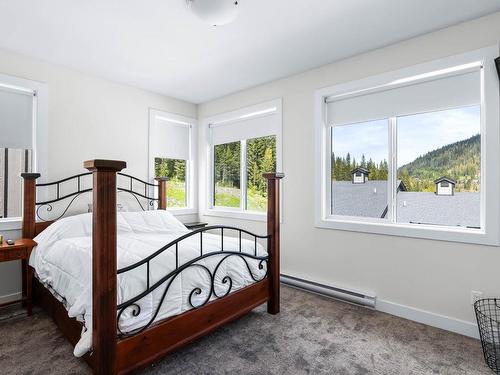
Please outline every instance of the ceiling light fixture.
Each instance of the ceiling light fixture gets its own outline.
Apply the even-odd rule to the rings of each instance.
[[[238,1],[232,0],[186,0],[190,11],[207,24],[215,26],[224,25],[233,22],[236,18],[238,14]]]

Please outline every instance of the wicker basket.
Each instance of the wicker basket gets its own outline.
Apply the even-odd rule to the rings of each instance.
[[[500,374],[500,299],[494,298],[488,298],[486,299],[480,299],[474,303],[474,308],[478,325],[484,357],[487,364],[495,373]]]

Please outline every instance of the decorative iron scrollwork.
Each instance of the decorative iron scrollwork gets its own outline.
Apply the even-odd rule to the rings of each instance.
[[[145,330],[153,324],[159,313],[172,284],[176,278],[188,269],[197,268],[203,270],[207,277],[208,282],[204,283],[200,280],[198,285],[189,292],[187,301],[192,308],[196,309],[204,306],[213,299],[221,299],[230,294],[234,285],[232,277],[228,274],[220,275],[222,269],[221,267],[228,259],[235,258],[242,260],[249,275],[255,283],[264,280],[268,274],[268,256],[257,256],[257,238],[269,240],[269,236],[259,236],[238,228],[223,226],[212,226],[196,230],[173,241],[148,257],[130,266],[117,270],[118,275],[135,269],[146,264],[146,290],[134,297],[118,305],[117,326],[119,336],[123,337],[135,335]],[[131,308],[133,317],[138,317],[141,312],[139,301],[162,286],[165,286],[158,304],[146,323],[140,327],[129,331],[123,331],[121,322],[125,311]],[[169,273],[150,286],[150,262],[160,254],[175,246],[176,266],[175,270]],[[179,265],[179,242],[199,234],[200,236],[200,256]],[[221,251],[204,253],[202,237],[203,232],[220,228],[221,242]],[[239,231],[239,251],[224,251],[223,246],[223,237],[224,229]],[[241,250],[241,232],[251,235],[255,238],[255,244],[254,255]],[[212,257],[217,257],[221,258],[212,269],[199,262]],[[226,289],[217,291],[216,282],[218,276],[222,276],[220,285],[224,285]],[[256,266],[251,267],[249,260],[257,261]],[[199,302],[196,297],[205,296]]]
[[[51,187],[55,187],[55,197],[48,200],[36,202],[36,215],[39,221],[48,221],[57,220],[64,217],[77,198],[83,194],[91,192],[93,188],[82,188],[82,178],[92,175],[91,171],[69,177],[58,181],[53,182],[36,184],[37,189]],[[121,187],[117,187],[117,192],[126,192],[133,196],[141,209],[145,212],[148,208],[154,208],[154,204],[159,198],[150,195],[150,189],[158,186],[158,185],[150,183],[124,173],[117,173],[117,175],[128,180],[128,188]],[[54,203],[70,200],[63,209],[61,214],[55,217],[46,217],[42,212],[47,214],[53,212],[54,207]],[[76,181],[76,188],[72,192],[65,194],[61,194],[61,185],[71,181]],[[145,192],[135,190],[134,187],[134,182],[142,185]],[[141,202],[140,198],[146,201],[145,205]]]

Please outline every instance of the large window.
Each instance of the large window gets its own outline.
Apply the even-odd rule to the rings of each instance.
[[[322,173],[317,177],[321,184],[317,224],[323,227],[471,242],[498,243],[498,198],[494,192],[487,195],[485,185],[495,186],[498,175],[496,163],[498,159],[498,79],[496,86],[489,83],[486,77],[494,78],[494,63],[477,52],[426,64],[318,91],[318,102],[323,103],[318,111],[318,143],[321,147]],[[485,147],[496,154],[486,159]],[[488,138],[482,136],[487,130]]]
[[[275,172],[280,167],[281,107],[281,102],[278,100],[218,116],[209,122],[210,160],[208,167],[210,174],[209,179],[210,183],[208,205],[208,214],[252,217],[261,219],[267,208],[267,181],[261,176],[266,172]]]
[[[34,90],[24,90],[2,85],[0,80],[0,219],[7,219],[18,218],[22,216],[22,183],[21,172],[32,172],[33,158],[34,121],[35,101]]]
[[[150,170],[151,178],[167,178],[167,187],[166,191],[167,201],[167,209],[172,209],[174,213],[192,213],[195,209],[195,195],[194,150],[193,144],[195,125],[195,120],[177,115],[156,110],[150,110],[150,144],[149,148],[150,158]]]

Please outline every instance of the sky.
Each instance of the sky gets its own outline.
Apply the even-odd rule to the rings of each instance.
[[[408,163],[430,151],[437,149],[445,145],[469,138],[480,133],[480,106],[471,106],[442,111],[398,117],[397,126],[398,148],[398,167]],[[388,158],[388,120],[373,121],[350,125],[334,127],[332,134],[332,151],[339,156],[344,156],[348,153],[360,163],[363,152],[367,161],[371,158],[377,163]]]

